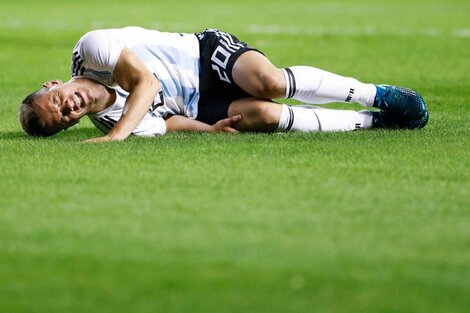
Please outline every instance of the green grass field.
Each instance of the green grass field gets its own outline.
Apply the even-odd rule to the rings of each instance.
[[[468,1],[409,0],[386,3],[371,0],[355,1],[265,1],[113,1],[112,5],[97,1],[0,1],[0,312],[205,312],[282,312],[470,312],[470,25]],[[350,133],[272,134],[225,135],[178,133],[154,139],[134,138],[119,143],[83,144],[80,140],[100,135],[88,120],[54,138],[33,139],[22,133],[17,121],[17,108],[23,97],[51,78],[68,79],[71,49],[80,36],[90,29],[126,26],[135,25],[169,31],[192,32],[215,27],[237,34],[239,38],[263,50],[277,66],[311,65],[367,81],[409,86],[423,93],[432,114],[427,128],[419,131],[362,131]],[[330,107],[351,107],[337,104]]]

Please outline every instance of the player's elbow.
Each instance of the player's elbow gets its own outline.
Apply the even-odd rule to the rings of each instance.
[[[136,90],[137,89],[143,90],[154,93],[156,94],[160,89],[160,84],[159,82],[152,74],[148,73],[149,74],[135,76],[133,80],[133,88],[131,88],[131,92]]]
[[[145,82],[150,89],[156,92],[160,89],[160,84],[156,78],[152,75],[151,74],[146,77]]]

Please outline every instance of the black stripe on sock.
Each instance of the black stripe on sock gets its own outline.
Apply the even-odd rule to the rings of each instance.
[[[287,76],[288,78],[289,76],[289,95],[288,93],[287,98],[292,98],[292,92],[294,89],[294,82],[292,80],[292,72],[290,68],[286,68]]]
[[[290,88],[288,96],[288,98],[292,98],[295,94],[296,88],[296,83],[294,75],[291,69],[289,68],[285,68],[286,71],[288,75],[289,79]]]
[[[293,109],[289,106],[288,105],[289,115],[289,120],[288,125],[285,131],[287,132],[290,131],[293,125],[294,121],[294,116]]]
[[[292,93],[293,84],[292,79],[289,68],[284,68],[285,71],[287,75],[286,82],[286,99],[290,98]]]

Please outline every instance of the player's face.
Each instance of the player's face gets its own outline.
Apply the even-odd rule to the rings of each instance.
[[[45,123],[47,129],[54,133],[78,123],[79,119],[85,115],[89,110],[94,100],[93,96],[90,90],[81,84],[76,82],[72,82],[62,83],[57,81],[53,81],[56,83],[52,83],[47,87],[40,91],[36,98],[34,106],[37,112]]]

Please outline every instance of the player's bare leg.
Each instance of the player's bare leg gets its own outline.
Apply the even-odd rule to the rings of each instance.
[[[269,132],[277,130],[282,110],[282,106],[280,104],[267,100],[263,100],[254,98],[238,99],[230,104],[228,111],[228,116],[230,117],[238,115],[242,115],[242,120],[235,125],[235,128],[240,131],[250,131]]]
[[[264,55],[256,51],[249,51],[242,54],[236,61],[232,70],[232,76],[236,84],[252,96],[263,99],[270,99],[283,98],[285,94],[286,84],[283,72],[272,64]]]
[[[242,116],[242,120],[233,126],[240,131],[257,131],[261,132],[284,131],[300,131],[304,132],[319,131],[349,131],[364,128],[369,128],[373,127],[374,113],[368,111],[338,110],[325,109],[312,106],[290,106],[283,104],[279,104],[268,100],[264,100],[253,98],[247,98],[234,101],[230,106],[228,112],[229,117],[240,115]]]

